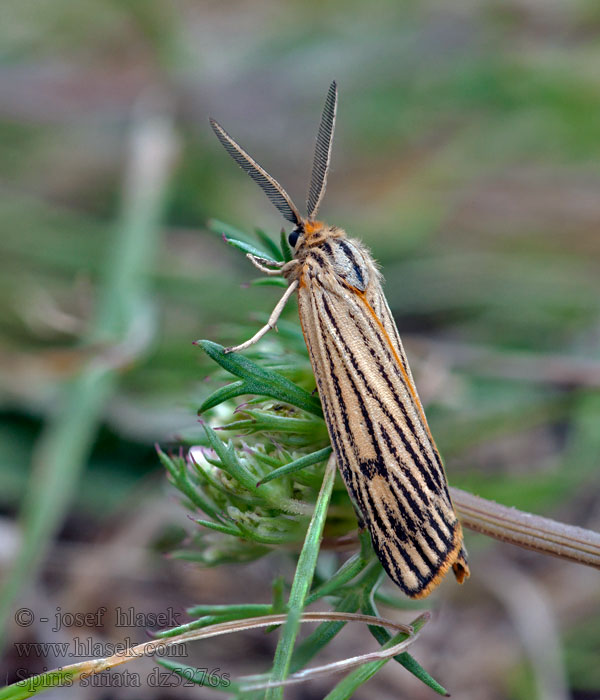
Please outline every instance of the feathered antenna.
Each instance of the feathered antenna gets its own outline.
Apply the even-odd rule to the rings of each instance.
[[[337,87],[334,80],[329,88],[319,128],[316,145],[307,203],[308,218],[312,220],[316,215],[325,192],[331,157],[332,144],[335,125],[337,104]]]
[[[243,170],[258,184],[285,219],[296,225],[300,224],[301,216],[289,196],[280,184],[271,176],[238,144],[232,138],[215,120],[210,119],[210,123],[217,137],[227,151]]]

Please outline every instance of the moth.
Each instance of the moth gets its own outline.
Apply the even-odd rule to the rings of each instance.
[[[242,169],[259,185],[284,218],[294,226],[288,238],[294,257],[289,263],[277,263],[249,254],[250,261],[266,275],[282,275],[289,285],[263,328],[247,341],[226,351],[242,351],[256,342],[273,328],[291,294],[297,292],[299,316],[335,457],[350,496],[370,534],[373,546],[389,577],[411,598],[427,597],[451,567],[459,584],[470,575],[461,526],[453,507],[442,462],[426,419],[394,320],[383,292],[381,275],[367,248],[359,241],[348,237],[343,229],[315,220],[325,191],[330,164],[337,107],[337,87],[334,80],[329,89],[320,122],[307,201],[307,216],[303,218],[285,190],[214,119],[209,121],[220,142]]]

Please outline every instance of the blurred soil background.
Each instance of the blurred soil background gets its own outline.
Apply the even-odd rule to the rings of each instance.
[[[504,503],[597,530],[600,520],[600,5],[592,0],[453,2],[204,2],[152,0],[4,0],[0,11],[0,571],[3,580],[4,652],[1,675],[6,682],[65,662],[52,654],[24,656],[13,644],[81,639],[144,641],[149,623],[117,628],[115,610],[183,615],[193,603],[268,602],[273,572],[294,570],[285,553],[250,564],[206,569],[164,555],[194,528],[167,484],[152,445],[173,446],[175,432],[193,425],[209,364],[191,342],[203,336],[225,344],[247,337],[259,323],[253,313],[272,310],[278,290],[242,287],[255,273],[247,262],[206,228],[211,217],[250,231],[257,225],[277,236],[282,221],[258,189],[228,158],[207,125],[213,115],[281,182],[302,209],[319,117],[328,84],[335,77],[340,91],[337,134],[323,218],[367,242],[384,271],[387,293],[452,484]],[[599,573],[467,534],[473,578],[461,588],[448,581],[430,602],[434,616],[412,653],[457,699],[600,699]],[[257,632],[194,645],[186,662],[235,675],[267,669],[276,636]],[[147,681],[155,665],[145,660],[127,668],[140,675],[143,687],[79,687],[50,692],[57,697],[96,699],[217,697],[210,689],[156,687]],[[390,663],[358,693],[357,698],[434,697],[397,664]],[[102,625],[52,630],[38,619],[61,611],[90,612],[107,607]],[[359,653],[374,641],[353,626],[328,651],[329,659]],[[290,688],[286,698],[321,698],[335,679]],[[14,609],[31,608],[36,620],[25,628],[14,623]],[[407,622],[411,613],[383,611]],[[330,553],[323,566],[339,561]],[[285,314],[295,320],[295,303]]]

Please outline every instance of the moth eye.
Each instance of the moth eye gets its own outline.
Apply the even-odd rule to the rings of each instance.
[[[288,238],[288,242],[293,249],[295,247],[299,237],[299,232],[296,228],[289,234]]]

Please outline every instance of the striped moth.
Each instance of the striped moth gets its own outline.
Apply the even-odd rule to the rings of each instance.
[[[368,250],[357,240],[347,238],[343,229],[315,220],[324,194],[330,163],[337,104],[337,87],[333,81],[328,92],[318,134],[307,204],[307,218],[302,217],[286,191],[212,119],[211,125],[222,145],[239,165],[261,188],[286,220],[295,225],[288,238],[295,255],[290,263],[277,263],[249,255],[254,265],[268,275],[282,275],[289,284],[266,324],[251,339],[227,351],[240,351],[252,345],[273,327],[290,296],[297,291],[299,314],[335,457],[359,517],[369,530],[374,549],[389,576],[410,598],[427,597],[451,567],[460,584],[469,574],[462,530],[451,501],[443,465],[426,420],[395,323],[382,290],[380,274]]]

